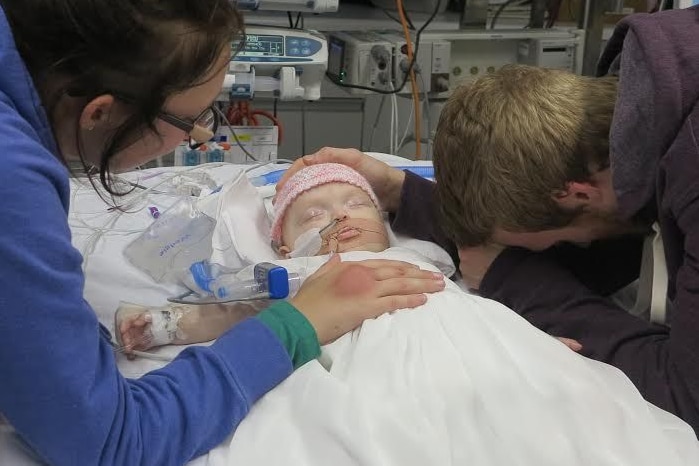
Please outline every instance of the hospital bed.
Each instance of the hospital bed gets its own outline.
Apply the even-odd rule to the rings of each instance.
[[[131,195],[119,201],[126,205],[124,211],[111,209],[94,192],[89,182],[78,179],[72,181],[71,209],[69,218],[74,244],[84,256],[84,269],[86,276],[85,296],[97,313],[101,322],[111,331],[114,324],[114,313],[120,302],[127,297],[129,301],[144,305],[161,306],[166,298],[180,294],[185,288],[167,283],[157,283],[150,277],[132,265],[123,253],[124,248],[154,222],[153,207],[161,214],[182,197],[178,193],[205,190],[198,195],[204,196],[206,191],[232,181],[243,171],[247,171],[248,179],[288,167],[288,164],[269,164],[256,168],[252,165],[218,164],[214,163],[190,167],[165,167],[133,172],[122,177],[140,186],[153,189],[148,193],[137,187]],[[153,351],[157,358],[131,361],[119,356],[119,364],[125,376],[136,377],[162,365],[157,356],[167,359],[174,357],[183,347],[168,347]],[[410,161],[403,158],[384,154],[375,154],[379,159],[396,166],[431,166],[429,161]],[[267,210],[271,209],[271,199],[275,191],[274,184],[257,187],[258,192],[264,197]],[[244,208],[241,212],[242,219],[236,223],[242,229],[256,229]],[[266,238],[258,238],[254,245],[242,247],[246,249],[269,243]],[[259,256],[254,256],[249,259],[259,261]],[[442,262],[451,261],[443,257]]]
[[[163,305],[167,297],[179,294],[183,289],[178,285],[156,282],[146,274],[136,268],[125,258],[123,251],[131,242],[153,223],[155,215],[163,215],[185,193],[198,193],[202,196],[235,179],[246,169],[250,178],[276,170],[284,166],[270,164],[252,169],[248,166],[225,164],[208,164],[194,167],[155,168],[121,175],[135,190],[121,201],[126,207],[122,210],[111,209],[100,199],[86,180],[78,179],[72,180],[71,208],[69,218],[75,245],[83,254],[86,277],[85,296],[93,307],[102,323],[113,332],[115,311],[122,300],[156,306]],[[640,404],[637,409],[657,422],[665,438],[662,443],[675,452],[684,452],[665,464],[699,464],[699,449],[692,430],[678,419],[653,407]],[[165,364],[182,350],[183,346],[169,346],[153,350],[150,358],[140,357],[132,361],[120,354],[116,354],[119,368],[125,377],[138,377]],[[0,464],[27,465],[37,464],[28,451],[13,435],[9,426],[0,426]],[[448,275],[455,269],[445,252],[435,246],[392,236],[392,242],[420,251]],[[284,403],[284,390],[294,390],[293,385],[301,384],[313,377],[312,371],[322,371],[320,364],[309,368],[305,366],[264,399],[272,403]],[[223,445],[215,453],[195,460],[190,464],[195,466],[228,464],[228,445]],[[430,162],[415,162],[385,154],[371,154],[379,159],[396,166],[426,166]],[[257,187],[259,193],[269,201],[274,191],[273,186]],[[333,458],[330,449],[331,442],[318,446],[325,458]],[[618,384],[620,380],[618,372],[610,367],[608,375],[610,383]],[[242,436],[254,443],[257,430],[246,429]],[[568,445],[574,449],[595,449],[595,444]],[[354,461],[343,464],[364,464],[358,451]],[[261,416],[260,411],[265,409],[265,405],[260,409],[256,406],[251,415]],[[328,424],[328,436],[338,434],[331,431],[335,426]],[[565,410],[566,406],[551,406],[551,410]],[[427,452],[430,448],[429,442],[419,446]],[[381,458],[375,457],[377,464],[397,464],[389,462],[383,463]],[[625,464],[620,456],[614,464]],[[342,419],[336,422],[343,424],[352,420]],[[251,219],[239,218],[242,225]],[[409,451],[409,445],[403,445],[402,450]],[[500,368],[506,372],[517,368]],[[608,376],[603,368],[602,379]],[[236,438],[227,441],[234,445]],[[343,434],[352,437],[351,431]],[[286,444],[282,440],[279,449]]]

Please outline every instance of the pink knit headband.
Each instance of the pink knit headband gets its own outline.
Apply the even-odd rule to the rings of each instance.
[[[325,184],[337,182],[351,184],[360,188],[368,194],[375,205],[379,208],[379,203],[371,187],[365,178],[348,166],[334,163],[326,163],[309,166],[299,171],[291,177],[277,194],[274,210],[274,216],[271,233],[272,244],[280,245],[282,237],[282,226],[287,209],[296,198],[306,191]]]

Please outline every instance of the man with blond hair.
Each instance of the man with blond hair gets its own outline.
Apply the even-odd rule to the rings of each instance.
[[[613,217],[616,208],[611,182],[608,136],[617,95],[617,79],[582,77],[567,72],[525,66],[509,65],[473,83],[456,89],[442,111],[435,141],[435,165],[440,209],[444,218],[443,229],[458,246],[479,246],[489,242],[519,246],[542,251],[561,241],[581,243],[631,229],[630,225]],[[468,283],[478,289],[479,283]]]
[[[505,304],[547,333],[580,341],[583,355],[614,365],[626,373],[647,400],[685,419],[699,434],[699,142],[699,8],[630,16],[619,23],[599,63],[599,78],[582,77],[559,71],[511,65],[454,92],[441,113],[435,143],[436,186],[410,173],[395,170],[355,150],[327,149],[303,158],[291,172],[304,165],[332,161],[351,165],[369,180],[384,208],[393,213],[393,230],[441,244],[458,261],[465,282],[471,289]],[[661,234],[666,262],[668,322],[660,325],[625,311],[609,296],[639,277],[644,239],[654,229]]]

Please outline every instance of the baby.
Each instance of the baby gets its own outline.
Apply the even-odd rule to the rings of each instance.
[[[335,253],[355,251],[381,252],[389,247],[387,233],[379,207],[378,201],[368,182],[359,173],[344,165],[328,163],[308,167],[295,174],[284,186],[277,196],[271,233],[272,245],[282,257]],[[312,236],[320,237],[320,248],[307,254],[299,254],[298,249],[309,243]]]
[[[353,251],[381,252],[389,247],[388,236],[376,196],[367,181],[358,173],[349,167],[338,164],[321,164],[308,167],[296,173],[277,194],[271,233],[271,244],[281,258],[320,255]],[[117,311],[115,330],[119,343],[127,354],[167,344],[188,344],[205,342],[217,338],[233,325],[267,306],[267,302],[239,302],[235,303],[202,305],[169,305],[154,309],[131,304],[122,304]]]

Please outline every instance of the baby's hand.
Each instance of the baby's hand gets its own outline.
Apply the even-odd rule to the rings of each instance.
[[[152,338],[150,330],[151,316],[149,312],[128,317],[121,321],[119,330],[124,347],[127,351],[136,350],[144,350],[150,347],[149,343]]]
[[[130,359],[133,358],[133,351],[143,351],[153,347],[153,337],[151,329],[152,316],[149,310],[139,306],[135,308],[128,306],[118,308],[116,315],[115,330],[117,334],[117,338],[121,346],[120,350],[126,354]]]

